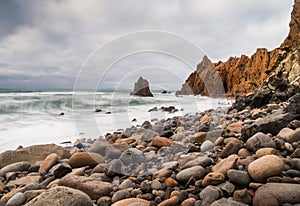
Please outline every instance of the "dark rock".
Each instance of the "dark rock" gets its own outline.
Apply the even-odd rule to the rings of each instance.
[[[231,169],[227,171],[227,175],[231,182],[233,182],[235,184],[239,185],[248,186],[251,180],[250,176],[249,176],[248,172],[239,170]]]
[[[100,109],[96,108],[95,111],[96,113],[101,112],[102,112],[102,109]]]
[[[226,144],[226,146],[224,147],[222,152],[220,156],[221,158],[225,158],[232,154],[237,154],[240,149],[244,146],[242,142],[236,139],[234,140],[233,140]]]
[[[158,108],[156,107],[153,108],[148,110],[148,112],[151,112],[158,111]]]
[[[141,76],[137,81],[134,86],[134,91],[130,94],[133,95],[147,97],[153,97],[153,95],[150,90],[149,87],[149,83],[145,78],[144,80]]]
[[[67,174],[71,172],[72,172],[72,170],[71,166],[66,163],[60,163],[56,165],[51,168],[49,172],[51,175],[52,173],[55,178],[61,178]]]

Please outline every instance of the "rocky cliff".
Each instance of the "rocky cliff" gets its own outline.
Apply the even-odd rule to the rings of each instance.
[[[136,83],[134,85],[134,91],[130,93],[131,95],[142,96],[147,97],[145,96],[152,97],[153,97],[153,95],[150,90],[149,87],[149,83],[145,78],[144,80],[141,76]]]
[[[182,95],[192,94],[197,95],[214,96],[219,93],[220,87],[222,86],[224,93],[228,96],[233,96],[242,95],[254,92],[257,88],[261,87],[264,82],[273,75],[278,74],[286,76],[288,83],[295,83],[299,81],[300,71],[300,0],[295,0],[295,2],[291,16],[290,29],[288,36],[279,48],[269,51],[264,48],[260,48],[250,57],[243,55],[240,57],[231,57],[225,62],[220,61],[216,63],[211,63],[209,59],[205,56],[202,61],[197,67],[196,71],[191,74],[183,85],[181,89],[177,94]],[[214,92],[212,90],[216,85],[218,91]],[[219,84],[218,77],[222,80],[222,85]]]

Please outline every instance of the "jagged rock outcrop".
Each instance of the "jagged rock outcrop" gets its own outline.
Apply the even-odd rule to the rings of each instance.
[[[231,57],[225,62],[220,61],[216,63],[211,63],[207,57],[204,57],[202,62],[197,66],[197,70],[191,74],[183,85],[181,90],[176,93],[178,94],[188,95],[191,94],[198,95],[213,96],[213,91],[207,91],[207,88],[214,88],[215,82],[218,82],[218,78],[221,78],[224,94],[231,96],[243,95],[254,92],[258,88],[269,78],[277,75],[286,77],[289,83],[293,83],[299,82],[300,70],[300,8],[300,0],[295,0],[295,3],[290,24],[290,31],[288,36],[280,47],[271,51],[268,51],[264,48],[260,48],[250,57],[243,55],[240,57]]]
[[[153,97],[153,95],[150,90],[149,87],[149,83],[145,78],[144,80],[141,76],[135,84],[134,87],[134,91],[129,94],[133,95],[147,97]]]

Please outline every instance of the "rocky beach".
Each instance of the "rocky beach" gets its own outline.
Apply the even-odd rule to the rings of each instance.
[[[195,71],[188,79],[177,95],[190,94],[209,95],[204,82],[212,82],[216,74],[207,71],[215,66],[220,74],[227,95],[236,99],[230,108],[219,108],[160,120],[154,119],[147,121],[140,125],[107,134],[102,138],[89,138],[79,139],[71,146],[59,146],[54,144],[36,145],[0,153],[0,206],[43,206],[47,205],[60,206],[124,206],[131,205],[148,206],[152,205],[165,206],[221,206],[225,205],[242,206],[246,205],[261,206],[285,206],[300,205],[300,30],[300,0],[295,0],[288,37],[280,47],[270,52],[260,48],[252,58],[244,57],[231,59],[227,62],[212,63],[206,56]],[[142,96],[153,96],[149,89],[143,91]],[[149,86],[147,81],[140,77],[139,81]]]

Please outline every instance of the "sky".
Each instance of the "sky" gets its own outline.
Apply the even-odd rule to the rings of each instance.
[[[205,54],[214,62],[220,60],[225,61],[231,56],[251,55],[259,48],[264,47],[271,50],[279,46],[288,34],[289,28],[290,14],[292,10],[293,0],[187,0],[148,0],[88,0],[84,1],[80,0],[0,0],[0,88],[25,88],[40,89],[53,88],[126,89],[131,88],[140,75],[147,79],[153,87],[168,90],[178,89],[190,73],[194,71]]]

